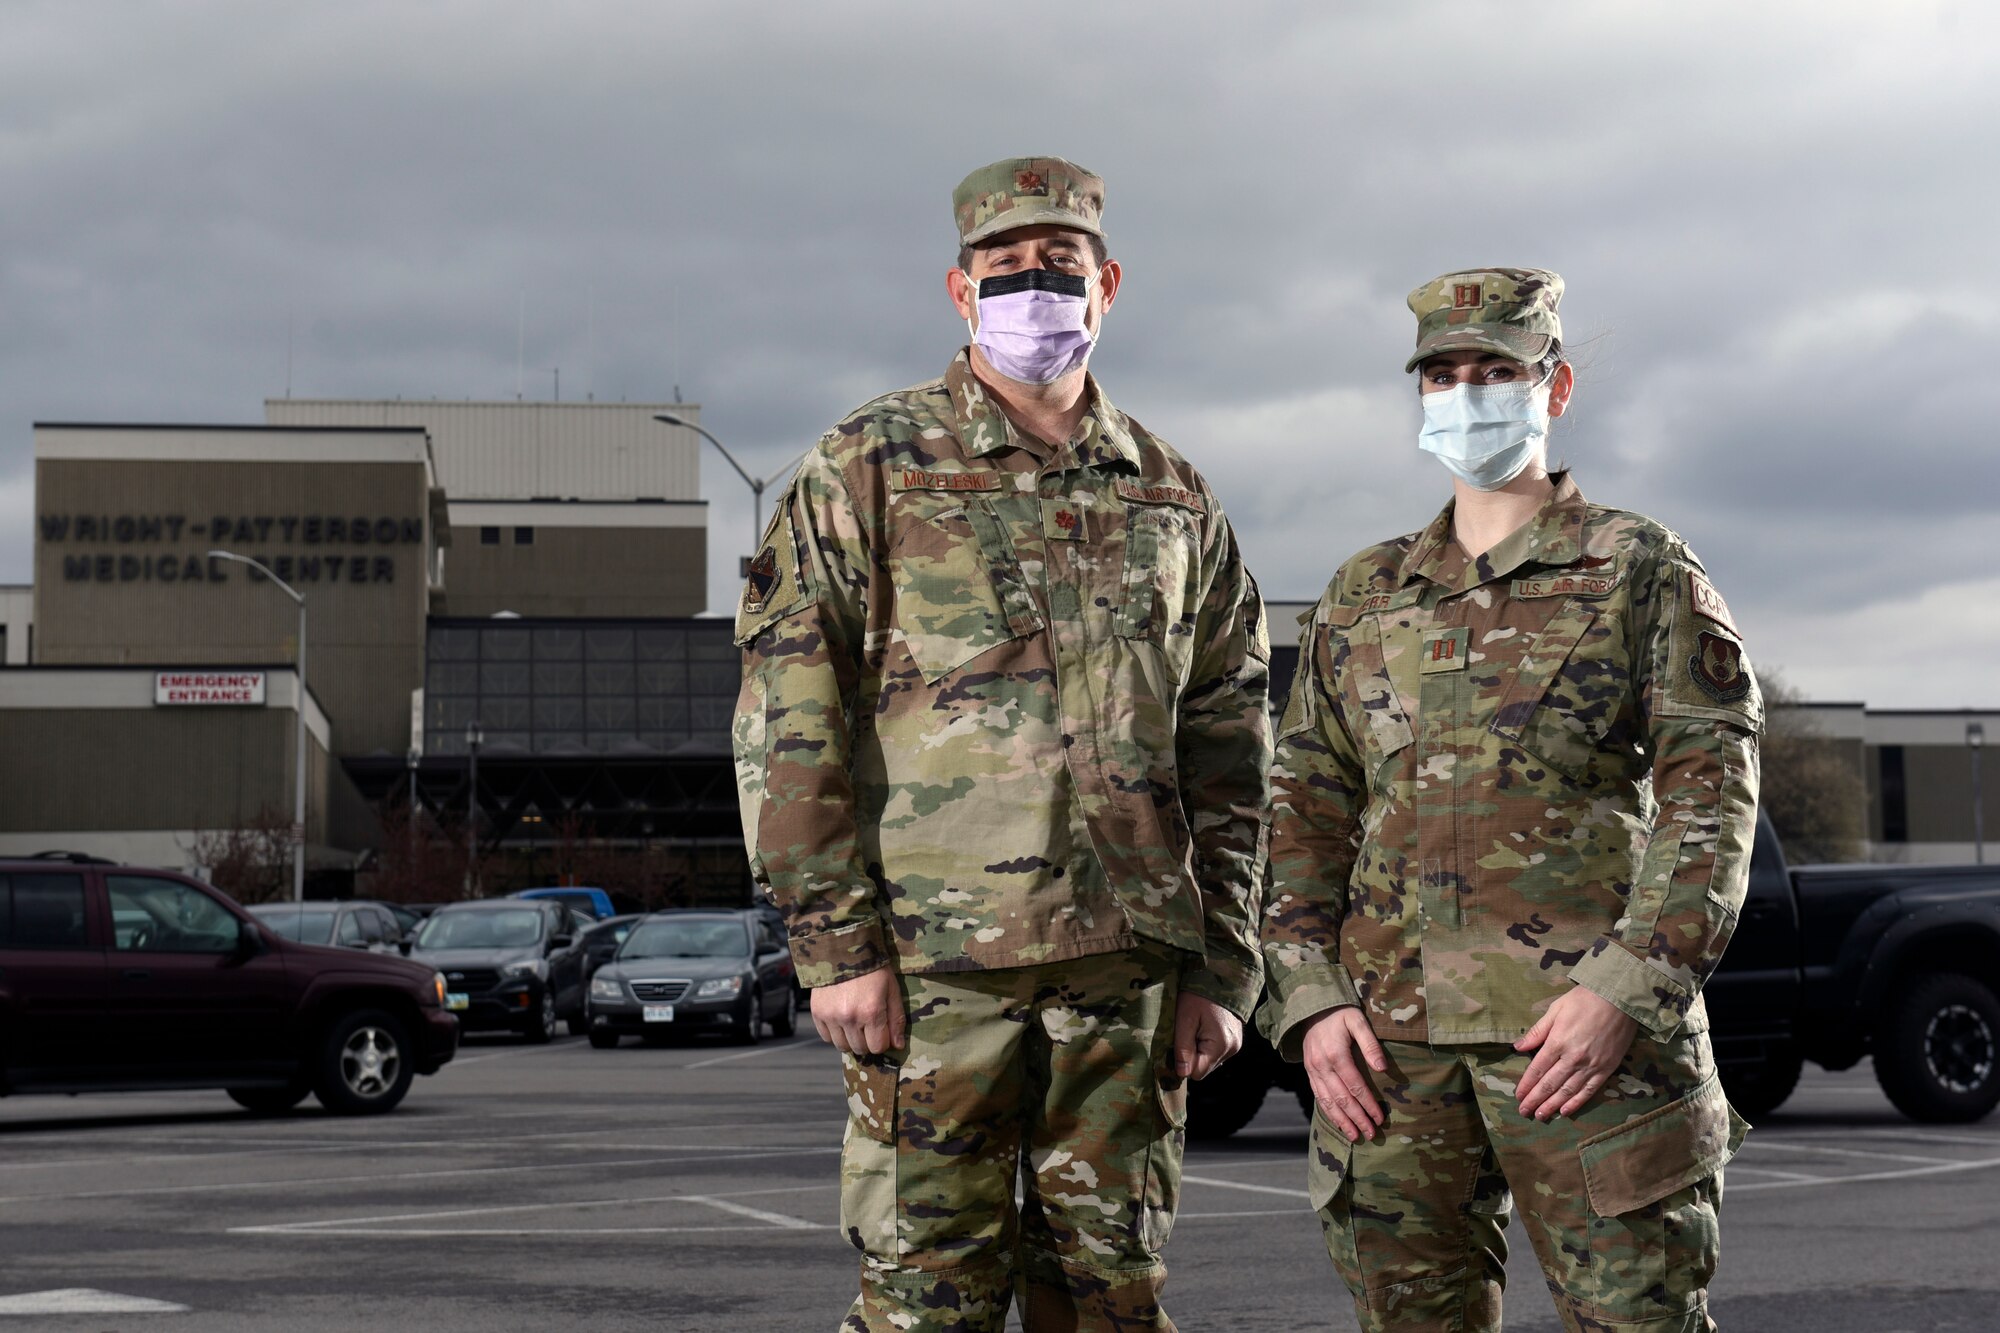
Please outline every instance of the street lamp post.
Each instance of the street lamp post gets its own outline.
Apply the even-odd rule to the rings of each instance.
[[[479,748],[484,738],[480,723],[476,720],[468,724],[466,731],[469,760],[468,829],[468,862],[466,874],[466,897],[472,897],[476,888],[478,844],[479,800],[477,792]]]
[[[304,597],[260,562],[242,555],[218,549],[207,551],[208,558],[241,563],[257,571],[296,602],[298,609],[296,664],[298,696],[296,709],[294,818],[291,836],[293,847],[293,897],[296,902],[304,902],[305,829],[306,807],[306,603]]]
[[[1981,760],[1984,738],[1983,722],[1974,721],[1966,724],[1966,739],[1970,752],[1972,776],[1973,827],[1976,863],[1983,864],[1983,800],[1981,774]]]
[[[699,424],[670,413],[655,413],[654,419],[664,424],[683,427],[695,431],[715,447],[749,487],[753,495],[753,539],[750,550],[755,553],[757,544],[763,538],[762,497],[769,485],[785,476],[798,466],[798,460],[779,472],[762,479],[755,478],[743,467],[712,433]]]

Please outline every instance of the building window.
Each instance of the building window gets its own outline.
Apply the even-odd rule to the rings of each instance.
[[[514,530],[514,544],[518,546],[533,545],[535,529],[531,526],[517,526]]]
[[[500,545],[500,528],[496,526],[483,526],[480,530],[480,541],[482,545],[495,546]]]
[[[1906,843],[1908,839],[1908,814],[1905,772],[1905,752],[1902,746],[1885,745],[1879,747],[1880,785],[1882,808],[1882,840],[1886,843]]]
[[[464,726],[475,719],[483,725],[490,754],[506,749],[543,755],[662,754],[693,745],[708,753],[726,753],[740,681],[740,654],[731,640],[732,622],[718,617],[715,621],[632,623],[597,621],[431,621],[425,703],[428,754],[464,755]]]

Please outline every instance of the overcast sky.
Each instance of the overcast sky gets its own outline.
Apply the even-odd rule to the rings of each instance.
[[[30,578],[33,420],[256,421],[290,375],[296,396],[512,397],[522,301],[529,368],[561,366],[563,396],[700,401],[706,424],[760,471],[774,471],[858,402],[939,373],[964,335],[942,292],[955,246],[948,193],[972,166],[1024,152],[1067,155],[1107,177],[1106,226],[1127,281],[1093,364],[1110,398],[1191,456],[1221,493],[1268,598],[1310,599],[1354,548],[1423,525],[1449,493],[1446,473],[1416,450],[1407,289],[1445,270],[1489,263],[1551,267],[1567,278],[1564,326],[1580,358],[1577,403],[1555,442],[1591,499],[1648,512],[1688,537],[1724,591],[1758,656],[1814,696],[1892,707],[2000,707],[2000,454],[1991,365],[2000,291],[1993,237],[2000,198],[2000,8],[1972,3],[1546,4],[1476,0],[1332,5],[714,3],[7,3],[0,29],[0,583]],[[748,493],[710,457],[712,606],[728,606],[750,526]]]

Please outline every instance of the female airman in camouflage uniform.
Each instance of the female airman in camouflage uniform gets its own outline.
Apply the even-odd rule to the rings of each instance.
[[[1421,443],[1456,473],[1455,498],[1426,530],[1370,547],[1346,561],[1303,624],[1300,671],[1278,736],[1270,881],[1262,938],[1273,994],[1265,1019],[1282,1051],[1305,1062],[1317,1102],[1308,1180],[1330,1251],[1367,1330],[1499,1329],[1507,1220],[1515,1200],[1568,1330],[1710,1330],[1705,1292],[1717,1259],[1721,1171],[1746,1129],[1724,1099],[1709,1046],[1702,987],[1721,955],[1743,898],[1754,825],[1762,702],[1728,608],[1680,537],[1644,516],[1587,503],[1567,473],[1546,471],[1547,420],[1565,411],[1575,379],[1561,352],[1557,274],[1500,268],[1448,274],[1412,292],[1426,424]]]

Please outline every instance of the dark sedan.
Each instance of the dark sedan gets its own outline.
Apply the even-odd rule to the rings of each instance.
[[[792,961],[785,943],[757,911],[674,910],[649,915],[636,924],[616,955],[590,981],[587,1013],[590,1043],[601,1050],[615,1047],[624,1035],[657,1039],[670,1034],[719,1033],[748,1044],[761,1040],[766,1025],[777,1036],[791,1036],[797,1027]]]
[[[445,976],[448,1008],[457,1013],[466,1031],[511,1030],[537,1043],[553,1039],[560,1019],[579,1012],[582,1001],[582,951],[574,947],[572,917],[560,903],[502,899],[448,904],[426,919],[413,942],[410,958],[429,964]]]

